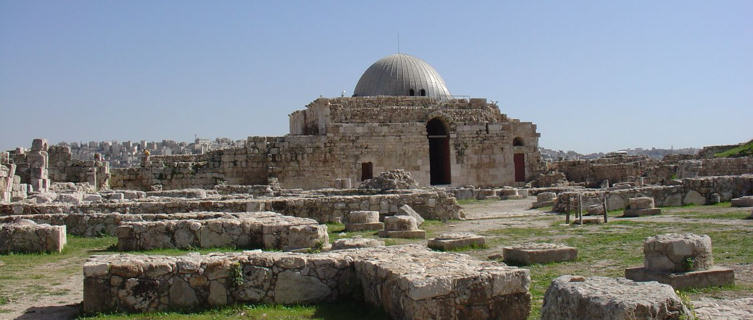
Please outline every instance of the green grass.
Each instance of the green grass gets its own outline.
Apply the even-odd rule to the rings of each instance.
[[[457,201],[459,205],[478,204],[483,204],[501,201],[498,199],[486,199],[482,200],[474,199],[464,199],[462,200],[457,200]]]
[[[357,302],[343,302],[343,303],[302,306],[260,305],[238,305],[190,314],[173,312],[165,313],[135,314],[107,314],[78,318],[91,320],[100,319],[116,320],[121,319],[165,320],[182,319],[204,320],[217,319],[306,319],[339,320],[355,319],[374,320],[390,319],[383,311]]]
[[[736,157],[749,156],[753,156],[753,140],[748,142],[732,148],[722,152],[716,153],[714,156],[718,158],[727,157]]]

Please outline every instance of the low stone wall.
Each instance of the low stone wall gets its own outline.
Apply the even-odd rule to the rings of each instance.
[[[240,212],[236,213],[214,212],[199,212],[194,213],[154,214],[131,214],[109,213],[44,214],[20,215],[0,217],[0,223],[8,223],[16,219],[25,219],[40,223],[55,225],[65,226],[67,233],[79,236],[91,237],[105,235],[114,235],[117,228],[120,224],[125,222],[148,221],[177,220],[184,220],[191,219],[198,220],[222,218],[242,218],[250,214],[252,215],[257,213]]]
[[[147,250],[161,248],[177,248],[181,249],[222,247],[255,248],[286,250],[321,247],[329,243],[326,225],[320,225],[312,219],[285,216],[271,212],[249,213],[242,218],[231,217],[200,220],[173,220],[138,222],[125,222],[118,226],[116,233],[118,237],[118,249],[123,251],[140,250]]]
[[[0,253],[6,254],[11,252],[30,253],[57,252],[61,252],[66,243],[66,230],[65,226],[53,226],[46,224],[38,224],[33,221],[18,219],[10,223],[5,223],[0,225]]]
[[[135,201],[100,203],[83,203],[78,205],[61,203],[43,204],[17,203],[0,205],[0,214],[7,215],[65,213],[109,213],[114,212],[137,213],[158,213],[203,212],[209,211],[222,212],[273,211],[286,215],[316,219],[319,223],[340,222],[346,213],[356,210],[369,210],[378,211],[383,215],[393,215],[399,213],[399,208],[407,204],[424,218],[444,220],[451,219],[463,219],[464,215],[454,197],[443,191],[416,190],[412,192],[406,192],[369,195],[293,197],[279,198],[257,199],[205,200],[195,200],[185,199],[166,201],[143,200]]]
[[[169,256],[118,255],[94,256],[84,265],[84,293],[83,310],[87,313],[120,311],[135,312],[196,309],[239,303],[267,303],[290,304],[330,302],[342,299],[361,299],[370,304],[382,308],[395,319],[526,319],[530,310],[530,271],[492,262],[477,261],[464,254],[434,252],[417,245],[407,245],[344,250],[318,254],[306,254],[252,251],[203,255]]]
[[[624,189],[591,189],[580,192],[583,200],[584,212],[589,205],[600,204],[604,201],[605,195],[608,210],[624,209],[632,198],[647,196],[653,198],[657,206],[678,206],[690,204],[704,205],[711,202],[715,194],[719,195],[719,200],[728,201],[734,198],[753,193],[753,175],[749,175],[690,178],[683,179],[681,185],[663,186],[652,186]],[[559,194],[553,211],[562,212],[577,210],[578,206],[578,192],[564,192]]]

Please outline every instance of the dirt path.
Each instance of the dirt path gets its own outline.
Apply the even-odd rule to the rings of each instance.
[[[60,273],[61,277],[55,280],[60,284],[51,285],[49,279],[36,280],[32,285],[38,285],[45,288],[45,292],[35,293],[22,292],[10,303],[2,307],[10,312],[0,314],[0,319],[73,319],[79,314],[79,305],[83,298],[83,275],[80,271],[72,274],[70,272],[62,273],[72,265],[82,266],[85,259],[77,257],[50,264],[41,265],[29,270],[30,274],[34,272],[49,273]]]

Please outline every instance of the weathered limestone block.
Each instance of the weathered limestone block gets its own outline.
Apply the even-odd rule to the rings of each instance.
[[[542,192],[537,194],[537,199],[532,206],[532,208],[537,208],[549,206],[553,206],[554,202],[557,198],[557,194],[553,192]]]
[[[480,189],[477,195],[478,200],[493,199],[499,199],[498,192],[498,190],[494,189]]]
[[[376,231],[384,229],[384,224],[381,222],[379,222],[379,211],[350,211],[345,217],[345,231],[349,232],[368,231]]]
[[[428,247],[436,250],[447,251],[474,246],[481,247],[485,245],[485,238],[476,234],[467,232],[458,232],[454,233],[444,233],[428,241]]]
[[[654,199],[650,197],[636,197],[634,198],[630,198],[629,201],[629,205],[631,209],[647,209],[654,208]]]
[[[216,190],[194,189],[178,189],[174,190],[152,191],[146,192],[146,196],[151,197],[161,197],[182,198],[201,199],[206,198],[210,195],[214,195],[218,194]]]
[[[695,205],[702,205],[706,204],[706,199],[703,195],[698,192],[694,190],[689,190],[685,195],[683,199],[683,204],[686,205],[692,204]]]
[[[522,199],[526,198],[528,194],[527,190],[522,190],[514,188],[504,188],[500,190],[499,190],[498,194],[500,199],[503,200],[509,200]]]
[[[644,267],[650,271],[667,272],[682,272],[700,270],[705,270],[713,265],[712,247],[711,238],[707,235],[688,234],[667,234],[659,235],[647,238],[644,242]]]
[[[395,215],[405,215],[413,217],[416,220],[417,226],[421,226],[424,222],[425,221],[423,217],[422,217],[414,210],[407,204],[400,207],[398,213]]]
[[[624,209],[623,217],[636,217],[650,215],[656,215],[661,214],[661,209],[657,208],[654,208],[654,199],[650,197],[636,197],[629,199],[629,208]]]
[[[284,216],[273,213],[245,213],[242,218],[217,218],[198,220],[189,219],[183,220],[139,221],[122,222],[116,231],[119,250],[146,250],[160,248],[182,248],[180,249],[223,247],[259,248],[289,250],[304,248],[321,248],[329,243],[326,225],[318,225],[316,221],[311,219]]]
[[[365,238],[359,237],[355,237],[351,238],[345,238],[336,240],[332,245],[332,250],[338,250],[360,248],[365,248],[383,246],[385,245],[384,241],[376,239]]]
[[[80,204],[83,199],[83,195],[80,193],[59,193],[57,197],[56,201],[60,202],[73,204],[76,205]]]
[[[683,319],[689,316],[690,312],[675,293],[671,286],[650,282],[635,282],[622,278],[590,277],[586,278],[578,276],[565,275],[554,279],[545,294],[541,315],[541,320],[589,320],[606,319],[619,320],[642,319]]]
[[[591,205],[587,207],[587,214],[590,215],[603,215],[604,213],[604,209],[603,205]]]
[[[736,299],[722,299],[702,297],[698,300],[693,301],[694,312],[696,313],[698,320],[736,319],[753,319],[753,297],[749,297]]]
[[[143,312],[208,308],[212,306],[239,303],[273,303],[288,304],[332,302],[362,296],[366,303],[382,308],[394,319],[526,319],[530,310],[530,271],[491,262],[482,262],[461,254],[433,252],[417,245],[407,245],[345,250],[315,254],[251,251],[202,255],[169,256],[117,255],[93,256],[84,264],[84,292],[83,311],[87,313],[108,312]]]
[[[97,194],[85,194],[82,199],[83,201],[92,202],[101,202],[103,201],[103,197],[101,195]]]
[[[66,243],[66,230],[65,226],[53,226],[46,224],[38,224],[30,220],[22,219],[16,219],[10,223],[6,223],[0,224],[0,253],[6,254],[11,252],[28,253],[55,252],[61,252]]]
[[[380,237],[405,238],[425,238],[425,230],[418,230],[416,220],[411,216],[391,216],[383,218],[385,226],[384,230],[379,232]]]
[[[644,244],[644,266],[625,269],[626,278],[638,281],[656,281],[670,285],[676,289],[729,285],[734,284],[734,271],[728,268],[714,267],[711,246],[711,239],[706,235],[689,234],[665,234],[647,238]]]
[[[558,244],[540,243],[526,243],[516,246],[503,248],[503,258],[506,263],[521,265],[542,264],[569,261],[573,261],[577,259],[577,248]]]
[[[737,198],[731,200],[731,205],[734,207],[753,207],[753,196],[746,196]]]

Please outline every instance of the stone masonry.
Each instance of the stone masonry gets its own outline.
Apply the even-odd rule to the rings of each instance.
[[[117,228],[116,233],[118,237],[118,249],[126,251],[137,250],[147,250],[161,248],[177,248],[181,249],[222,247],[253,248],[288,250],[306,248],[320,248],[329,243],[326,225],[320,225],[313,219],[290,217],[271,212],[247,213],[241,218],[219,218],[199,220],[170,220],[139,222],[124,222]]]
[[[626,268],[625,273],[626,278],[638,281],[656,281],[670,285],[676,289],[727,285],[734,284],[734,271],[728,268],[717,267],[713,266],[711,238],[707,235],[688,234],[664,234],[647,238],[644,243],[644,267]]]
[[[586,278],[578,276],[564,275],[553,280],[545,295],[541,315],[541,320],[599,320],[603,319],[618,320],[647,319],[665,320],[674,319],[685,319],[690,316],[690,312],[670,286],[653,282],[640,283],[621,278],[591,277]]]
[[[65,226],[53,226],[46,224],[38,224],[32,221],[23,219],[16,219],[9,223],[0,224],[0,253],[5,254],[13,252],[24,253],[40,253],[49,252],[58,253],[62,251],[66,243],[66,230]]]
[[[84,292],[83,311],[88,313],[122,311],[127,312],[140,312],[195,309],[239,303],[311,304],[355,298],[384,309],[393,319],[526,319],[530,310],[529,271],[492,262],[482,262],[462,254],[433,252],[420,245],[397,246],[343,250],[317,254],[309,254],[251,251],[203,255],[193,254],[178,257],[122,255],[93,256],[84,266]]]

